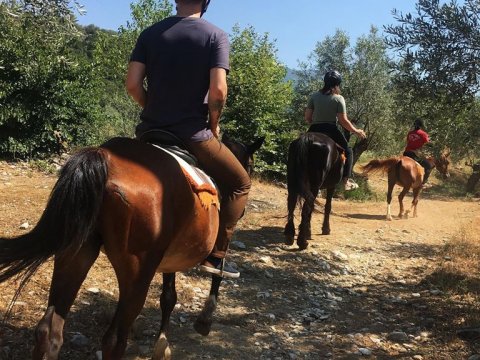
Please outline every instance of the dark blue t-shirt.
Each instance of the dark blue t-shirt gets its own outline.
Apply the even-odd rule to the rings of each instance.
[[[184,17],[169,17],[144,30],[139,37],[131,56],[130,60],[146,64],[147,92],[146,104],[141,115],[142,122],[137,126],[137,135],[151,129],[159,128],[170,131],[185,140],[201,141],[206,140],[213,135],[207,127],[208,113],[207,95],[209,87],[210,69],[218,67],[229,70],[229,45],[228,38],[225,32],[201,18]]]

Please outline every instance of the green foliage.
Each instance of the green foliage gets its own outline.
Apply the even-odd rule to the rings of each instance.
[[[139,34],[147,27],[167,17],[172,15],[172,6],[168,0],[140,0],[130,5],[132,21],[121,27],[118,32],[114,33],[102,31],[97,33],[92,55],[96,78],[100,79],[100,88],[99,105],[103,109],[101,123],[91,130],[98,143],[114,136],[132,136],[139,119],[140,108],[127,94],[124,87],[124,81],[127,70],[129,58]]]
[[[78,126],[82,123],[95,122],[97,110],[90,100],[95,90],[95,83],[88,66],[80,66],[66,45],[79,34],[72,24],[72,14],[65,5],[69,2],[53,1],[13,1],[7,4],[0,4],[0,90],[0,100],[2,104],[0,111],[0,153],[12,156],[27,157],[40,153],[48,153],[61,151],[66,143],[82,143],[88,140],[88,134]]]
[[[396,117],[409,125],[415,117],[425,118],[427,128],[431,133],[437,153],[445,146],[449,146],[457,154],[480,157],[478,123],[480,116],[478,112],[478,96],[480,89],[480,69],[477,62],[480,57],[480,3],[476,0],[466,0],[460,3],[453,1],[441,4],[439,0],[419,0],[416,9],[416,14],[394,12],[394,17],[399,24],[386,27],[387,37],[386,41],[390,48],[396,52],[399,59],[394,65],[395,74],[394,81],[394,89]]]
[[[368,136],[367,140],[361,142],[357,141],[354,147],[354,163],[358,159],[362,152],[368,149],[387,152],[398,151],[394,136],[396,128],[391,113],[392,99],[390,90],[389,62],[386,52],[386,45],[376,29],[372,28],[367,36],[363,36],[358,39],[355,47],[351,47],[348,36],[342,31],[338,30],[333,36],[329,36],[321,42],[317,43],[315,50],[309,55],[309,61],[301,64],[301,69],[298,73],[299,79],[296,88],[294,106],[292,114],[297,120],[299,126],[306,127],[303,123],[303,114],[309,95],[323,87],[323,77],[326,71],[336,69],[343,75],[342,94],[346,100],[349,119],[365,130]]]
[[[274,175],[280,173],[284,173],[286,160],[286,150],[290,141],[294,138],[295,125],[289,122],[287,113],[293,95],[291,83],[285,81],[286,67],[278,62],[275,45],[269,38],[268,34],[260,35],[256,33],[252,27],[241,30],[235,26],[231,40],[231,69],[228,79],[229,88],[227,101],[221,125],[223,131],[233,135],[248,142],[256,136],[266,136],[266,141],[258,153],[256,165],[256,170],[262,173]]]

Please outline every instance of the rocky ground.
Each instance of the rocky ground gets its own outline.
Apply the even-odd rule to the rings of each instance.
[[[435,191],[436,186],[424,193],[419,202],[419,218],[385,221],[386,205],[384,201],[358,202],[334,199],[331,223],[332,235],[321,236],[321,206],[313,218],[313,238],[308,249],[301,252],[284,245],[282,232],[286,219],[286,191],[284,187],[255,181],[249,203],[247,215],[242,219],[231,247],[230,260],[236,263],[242,274],[238,281],[223,281],[220,302],[211,333],[207,338],[196,334],[191,326],[208,293],[210,279],[194,269],[178,275],[177,287],[179,300],[173,316],[169,338],[175,359],[425,359],[473,359],[477,351],[477,343],[466,343],[456,338],[456,330],[463,326],[474,325],[480,318],[479,302],[471,292],[458,293],[443,283],[440,271],[453,260],[444,253],[444,246],[465,227],[471,226],[480,214],[479,199],[449,198]],[[66,326],[62,359],[95,359],[103,333],[114,310],[118,293],[115,277],[105,256],[101,255],[82,287]],[[13,236],[29,230],[39,218],[56,177],[32,170],[31,166],[0,162],[0,236]],[[45,310],[52,266],[50,261],[34,276],[13,308],[13,315],[6,324],[0,325],[0,359],[28,359],[33,341],[33,329]],[[159,302],[162,276],[156,276],[146,303],[132,331],[127,359],[147,359],[151,353],[160,322]],[[0,285],[0,316],[5,312],[18,283],[10,281]],[[387,185],[380,175],[369,179],[375,191],[383,193]],[[479,282],[476,274],[469,280]],[[398,207],[396,202],[393,206],[394,214]]]

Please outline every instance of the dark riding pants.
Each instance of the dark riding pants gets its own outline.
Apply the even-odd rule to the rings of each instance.
[[[317,132],[322,133],[328,136],[345,150],[346,162],[344,167],[344,171],[343,176],[349,178],[352,176],[353,160],[353,153],[351,149],[348,145],[348,143],[345,137],[335,124],[331,123],[320,123],[311,125],[307,132]]]
[[[216,138],[211,138],[210,140],[199,142],[187,142],[188,149],[198,160],[200,167],[215,180],[220,190],[221,196],[220,220],[219,231],[212,255],[219,258],[224,258],[226,254],[235,227],[238,221],[243,215],[251,185],[251,181],[249,176],[244,168],[230,150]]]
[[[402,156],[406,156],[411,158],[419,163],[425,170],[424,178],[422,183],[425,184],[427,181],[433,168],[429,162],[425,159],[422,159],[415,154],[414,152],[410,151],[405,151]]]

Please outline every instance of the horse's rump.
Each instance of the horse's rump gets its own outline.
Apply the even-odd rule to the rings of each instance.
[[[119,138],[110,141],[103,145],[107,152],[108,164],[111,169],[106,190],[103,213],[100,224],[106,250],[123,248],[118,242],[128,242],[129,251],[139,254],[147,250],[152,251],[152,246],[157,256],[163,254],[158,271],[165,272],[183,271],[194,266],[206,257],[213,247],[218,229],[218,207],[214,206],[205,207],[200,198],[192,189],[192,185],[176,160],[168,154],[154,146],[131,139]]]

